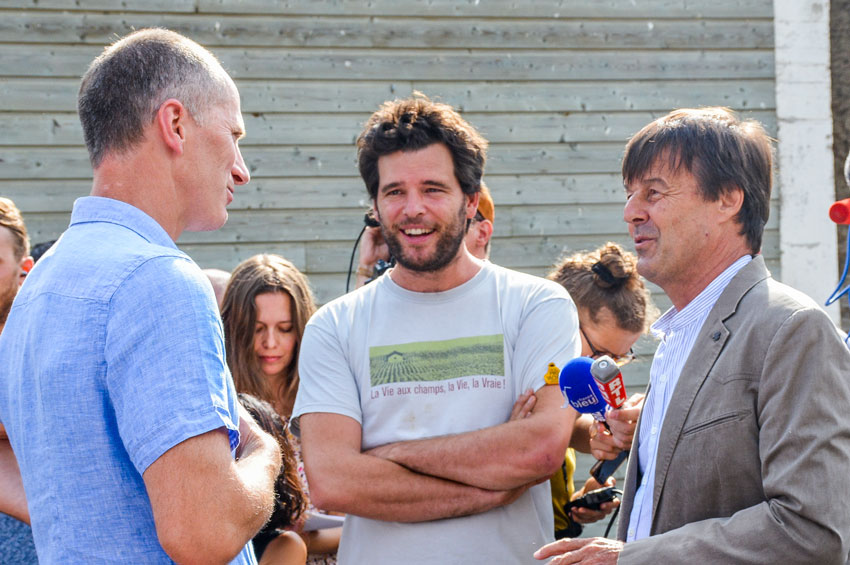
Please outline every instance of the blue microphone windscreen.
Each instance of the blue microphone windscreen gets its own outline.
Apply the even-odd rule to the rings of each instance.
[[[562,392],[571,406],[578,412],[587,414],[604,413],[606,408],[606,404],[590,371],[593,360],[588,357],[577,357],[568,362],[561,371],[559,379],[559,385]]]

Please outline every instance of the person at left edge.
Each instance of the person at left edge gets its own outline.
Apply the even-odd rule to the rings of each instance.
[[[20,481],[20,476],[11,446],[0,424],[0,563],[13,563],[17,565],[28,563],[37,563],[37,559],[26,506],[26,501]],[[0,334],[2,332],[14,299],[21,285],[34,263],[26,227],[21,213],[13,201],[0,196]]]
[[[76,200],[68,230],[31,272],[16,299],[0,339],[0,355],[6,368],[0,389],[0,414],[19,466],[40,563],[122,562],[131,563],[256,563],[249,541],[272,512],[274,482],[280,466],[280,448],[239,406],[224,356],[223,332],[211,286],[199,267],[173,243],[183,231],[215,230],[224,224],[235,187],[249,182],[249,174],[237,144],[244,131],[237,88],[212,54],[191,40],[165,29],[138,30],[107,48],[90,66],[81,83],[78,108],[94,173],[92,196]]]
[[[397,264],[388,274],[322,307],[306,325],[299,358],[300,383],[293,414],[300,426],[305,467],[313,501],[320,508],[347,513],[338,555],[340,564],[534,563],[529,549],[541,540],[553,540],[553,516],[548,479],[561,464],[576,412],[561,408],[564,401],[557,387],[543,385],[550,361],[561,367],[580,352],[576,308],[566,291],[556,283],[505,269],[471,256],[464,242],[468,221],[476,214],[487,141],[451,107],[417,96],[385,103],[369,120],[358,141],[359,162],[383,235]],[[536,391],[537,405],[530,417],[509,422],[513,404],[528,387]]]

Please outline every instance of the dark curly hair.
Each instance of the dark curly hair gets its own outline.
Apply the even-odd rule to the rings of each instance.
[[[285,529],[295,524],[306,508],[306,502],[298,472],[297,465],[292,447],[287,437],[286,426],[284,422],[274,409],[271,404],[248,394],[239,393],[238,398],[243,407],[248,411],[262,429],[274,437],[280,445],[282,458],[282,464],[281,471],[275,482],[275,508],[265,528]]]
[[[380,181],[378,171],[378,158],[399,151],[417,151],[438,142],[444,144],[452,155],[455,175],[464,194],[473,194],[479,191],[486,159],[487,141],[449,105],[432,101],[420,93],[416,92],[410,98],[385,102],[369,119],[357,140],[359,170],[371,198],[376,200]]]

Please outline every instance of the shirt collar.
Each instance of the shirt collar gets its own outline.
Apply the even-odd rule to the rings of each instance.
[[[655,337],[662,339],[671,331],[680,329],[695,323],[701,323],[714,305],[722,292],[738,272],[752,260],[752,255],[746,254],[735,261],[719,275],[700,293],[680,311],[673,306],[666,312],[651,326],[650,331]]]
[[[110,198],[90,196],[78,198],[74,203],[70,225],[92,222],[103,222],[116,224],[128,228],[149,242],[158,245],[176,249],[176,244],[158,222],[141,210],[125,202]]]

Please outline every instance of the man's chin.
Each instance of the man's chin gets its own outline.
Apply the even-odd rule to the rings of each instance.
[[[410,271],[420,273],[430,273],[440,271],[449,265],[456,256],[449,259],[439,258],[433,256],[425,258],[412,258],[408,256],[401,256],[396,259],[398,264],[402,267]]]
[[[229,217],[228,213],[225,209],[222,215],[218,218],[195,222],[187,226],[184,231],[193,232],[199,232],[214,231],[219,229],[225,225]]]

